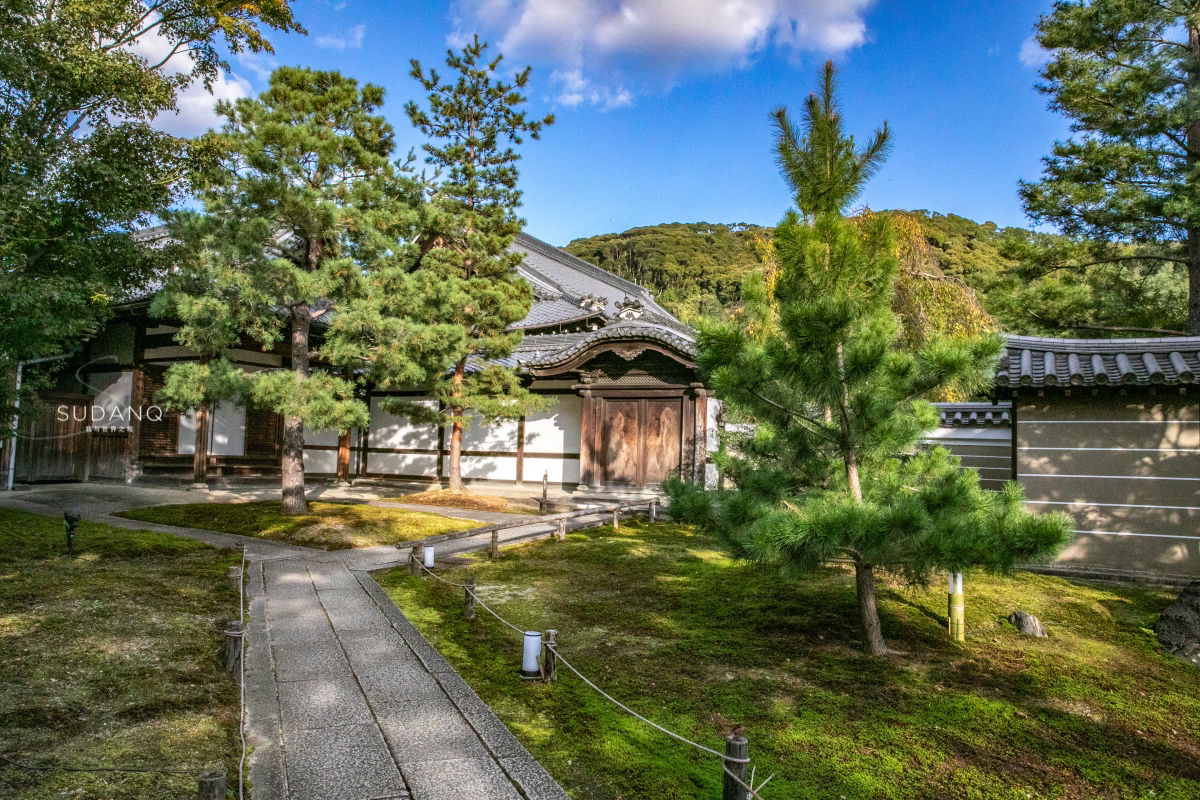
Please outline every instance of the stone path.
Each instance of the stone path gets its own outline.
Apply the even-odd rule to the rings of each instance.
[[[224,546],[246,546],[248,608],[245,662],[248,742],[253,749],[249,778],[254,800],[565,800],[566,794],[445,660],[405,618],[366,571],[407,563],[410,551],[389,547],[327,552],[234,535],[133,521],[111,516],[112,512],[150,503],[144,491],[121,493],[117,487],[22,492],[0,496],[1,505],[59,517],[67,504],[78,507],[86,519],[123,528],[160,530]],[[413,509],[494,522],[494,514],[414,505]],[[502,541],[549,534],[554,526],[537,524],[507,532]],[[486,536],[455,540],[446,552],[476,549],[491,538]]]

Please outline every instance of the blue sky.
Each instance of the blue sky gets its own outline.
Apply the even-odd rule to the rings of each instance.
[[[665,222],[777,222],[791,201],[772,161],[770,110],[784,104],[798,114],[803,98],[815,87],[821,62],[832,57],[840,70],[842,102],[849,130],[863,140],[886,118],[893,132],[893,154],[862,198],[871,208],[922,208],[1005,225],[1027,225],[1016,191],[1018,179],[1035,179],[1054,140],[1067,136],[1066,120],[1046,109],[1047,98],[1036,91],[1038,50],[1029,43],[1035,21],[1051,5],[1041,0],[974,0],[967,2],[896,0],[461,0],[455,3],[297,0],[293,10],[310,35],[273,36],[276,55],[231,59],[232,73],[215,88],[221,97],[258,92],[274,64],[298,64],[337,70],[387,88],[386,112],[404,149],[421,143],[402,112],[403,102],[421,95],[407,71],[410,57],[428,66],[440,64],[447,47],[475,31],[504,50],[510,65],[535,67],[528,94],[532,113],[555,112],[558,122],[522,148],[521,181],[528,232],[560,246],[575,238]],[[174,126],[180,130],[203,129],[210,98],[192,92]]]

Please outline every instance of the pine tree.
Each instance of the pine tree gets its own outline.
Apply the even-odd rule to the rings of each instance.
[[[388,407],[419,421],[450,426],[449,487],[462,490],[461,461],[463,432],[472,413],[488,422],[517,419],[530,410],[544,407],[544,401],[523,387],[515,370],[496,361],[512,355],[522,336],[509,328],[528,314],[533,293],[516,271],[522,256],[507,249],[524,223],[515,213],[520,203],[516,150],[525,136],[538,140],[543,127],[554,122],[552,114],[540,120],[528,119],[521,108],[531,69],[518,72],[510,83],[499,77],[502,55],[486,60],[487,44],[476,38],[459,53],[447,52],[446,65],[456,77],[452,83],[413,59],[411,74],[428,93],[428,109],[411,102],[405,107],[414,126],[431,140],[424,147],[427,162],[441,178],[429,197],[420,261],[410,285],[421,319],[432,327],[425,331],[430,347],[439,347],[445,360],[424,384],[439,404],[438,409],[394,400]]]
[[[1144,275],[1162,266],[1185,265],[1188,277],[1188,332],[1200,335],[1200,106],[1195,99],[1200,80],[1200,1],[1184,0],[1156,3],[1115,0],[1060,1],[1037,23],[1037,41],[1053,55],[1042,71],[1045,82],[1037,88],[1051,97],[1051,108],[1070,117],[1075,137],[1055,143],[1052,154],[1044,159],[1044,178],[1037,183],[1021,183],[1020,193],[1028,213],[1037,222],[1049,222],[1076,241],[1074,247],[1035,247],[1036,243],[1013,241],[1005,252],[1043,274],[1066,267],[1082,271],[1101,265],[1130,267]],[[1160,322],[1140,329],[1146,333],[1165,326]],[[1140,331],[1117,325],[1112,330]]]
[[[861,151],[845,133],[834,98],[833,64],[825,66],[820,94],[807,98],[803,133],[794,127],[783,108],[776,112],[778,162],[793,189],[799,212],[790,210],[774,233],[778,268],[771,297],[761,281],[747,287],[745,312],[731,323],[701,328],[696,361],[706,380],[734,415],[755,422],[754,433],[733,438],[720,456],[722,471],[737,488],[709,493],[677,481],[668,486],[672,515],[717,529],[740,555],[796,574],[838,557],[852,560],[866,652],[876,656],[887,653],[876,605],[875,568],[901,571],[912,581],[926,581],[933,569],[1010,569],[1015,561],[1039,558],[1056,551],[1069,536],[1070,521],[1060,515],[1031,516],[1020,509],[1020,489],[1014,484],[1001,494],[981,490],[975,471],[960,471],[958,461],[942,448],[919,449],[918,438],[937,424],[936,410],[921,398],[940,388],[975,393],[988,385],[1002,343],[995,335],[950,339],[930,334],[915,349],[902,349],[898,320],[891,307],[898,273],[897,249],[890,221],[884,214],[853,221],[844,215],[888,153],[886,125]]]
[[[283,415],[282,478],[284,514],[306,514],[303,456],[305,426],[342,430],[367,424],[367,408],[354,394],[354,371],[362,367],[345,331],[322,363],[313,364],[314,325],[323,327],[343,307],[366,297],[371,269],[415,260],[414,236],[419,192],[404,166],[392,163],[393,129],[377,112],[383,101],[383,89],[335,73],[282,66],[271,75],[269,88],[258,99],[244,98],[220,104],[228,156],[207,178],[211,183],[202,195],[205,213],[177,213],[171,223],[172,237],[179,243],[174,256],[178,268],[156,302],[155,313],[182,321],[178,341],[195,349],[207,363],[174,365],[163,395],[177,407],[234,395]],[[286,337],[291,351],[285,369],[247,372],[230,367],[224,353],[245,336],[268,349]]]

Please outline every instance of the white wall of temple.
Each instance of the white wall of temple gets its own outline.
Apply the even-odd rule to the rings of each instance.
[[[336,474],[337,466],[337,448],[340,435],[337,430],[314,430],[306,429],[304,459],[305,471],[314,474]],[[349,464],[349,469],[351,476],[358,472],[359,451],[357,445],[359,438],[359,431],[353,428],[350,432],[351,446]]]
[[[222,402],[218,404],[211,417],[209,428],[209,454],[213,456],[241,456],[245,454],[246,412],[244,407]],[[196,416],[194,410],[179,414],[178,442],[177,451],[180,454],[195,454]]]
[[[94,373],[87,376],[86,381],[88,389],[95,393],[90,411],[90,421],[93,428],[100,429],[118,429],[127,430],[131,428],[130,422],[133,372],[129,371],[106,373]]]

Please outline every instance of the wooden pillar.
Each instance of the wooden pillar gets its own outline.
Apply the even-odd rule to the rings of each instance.
[[[580,390],[582,401],[581,438],[580,445],[580,485],[592,487],[597,484],[596,474],[594,438],[594,429],[599,425],[598,416],[596,409],[597,399],[592,396],[591,389],[585,387]]]
[[[337,455],[336,474],[336,484],[349,484],[350,472],[351,431],[347,430],[339,435]]]
[[[126,483],[132,483],[140,475],[140,434],[144,409],[144,372],[139,368],[135,368],[132,372],[132,382],[129,413],[130,432],[126,445]]]
[[[436,479],[440,487],[444,473],[446,449],[445,448],[445,425],[438,425],[437,440],[437,447],[438,451],[436,464],[437,468],[436,473]],[[439,400],[439,410],[444,411],[445,407],[444,403]]]
[[[193,466],[193,485],[197,487],[205,487],[207,482],[209,425],[210,411],[207,404],[203,404],[196,409],[195,420],[195,442]]]
[[[523,485],[524,475],[525,441],[526,418],[523,414],[518,421],[517,432],[517,447],[515,481],[518,486]]]

